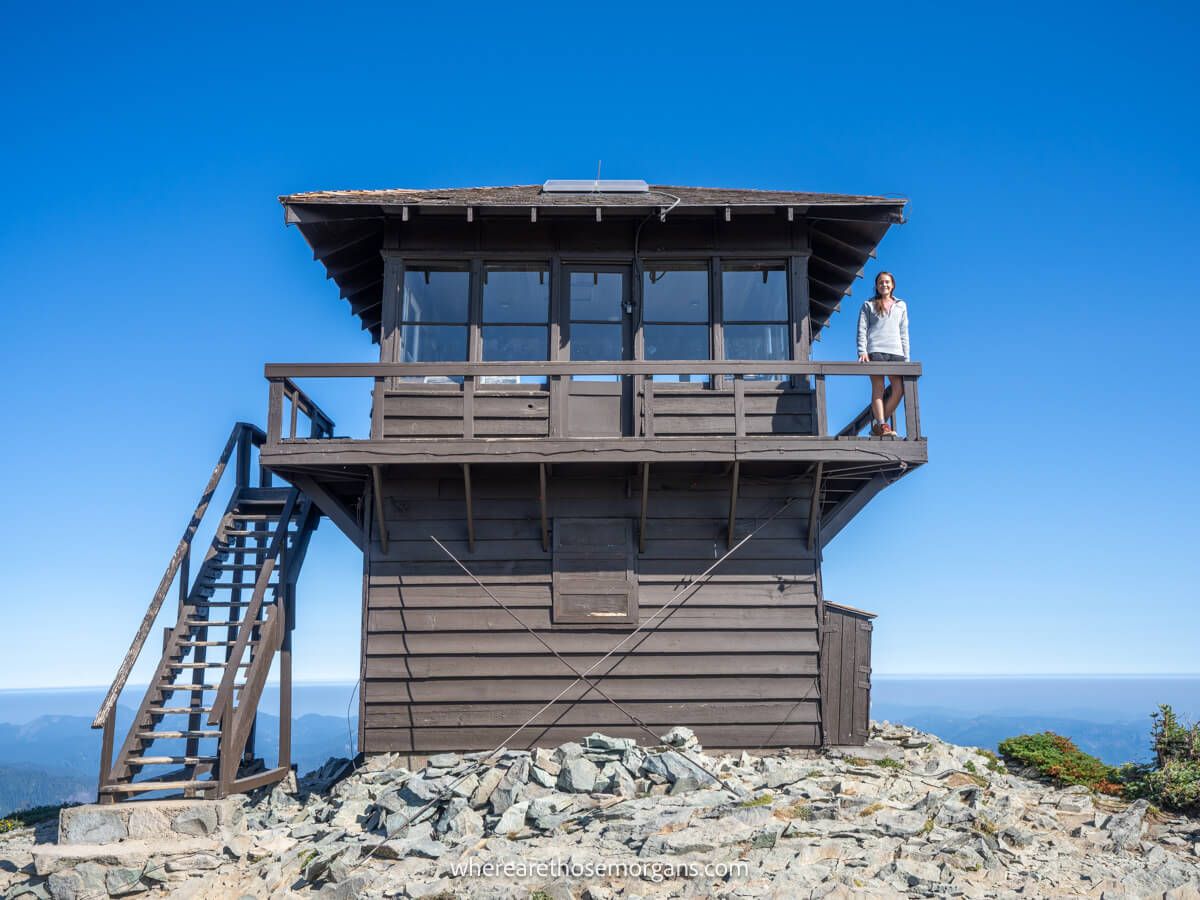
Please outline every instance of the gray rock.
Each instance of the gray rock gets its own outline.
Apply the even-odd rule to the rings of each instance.
[[[1123,850],[1135,850],[1140,847],[1142,834],[1145,828],[1144,818],[1149,805],[1147,800],[1141,799],[1135,801],[1126,809],[1109,817],[1102,828],[1108,833],[1113,848]]]
[[[659,757],[662,766],[672,786],[670,793],[675,794],[696,790],[702,786],[707,786],[715,783],[713,778],[704,770],[677,752],[669,751]]]
[[[459,842],[467,837],[483,833],[483,819],[480,813],[471,809],[466,798],[454,798],[446,806],[434,824],[433,832],[454,843]]]
[[[622,751],[630,750],[636,745],[636,740],[629,738],[622,738],[603,735],[597,731],[583,738],[583,747],[593,750]]]
[[[447,852],[447,847],[443,844],[437,841],[429,839],[423,839],[411,842],[408,848],[409,855],[431,859],[437,859]]]
[[[486,770],[480,775],[478,786],[470,797],[470,806],[475,809],[481,809],[488,805],[491,795],[505,775],[505,770],[493,767]]]
[[[405,782],[399,794],[411,805],[419,805],[434,799],[442,794],[451,780],[446,776],[429,778],[423,777],[414,777]]]
[[[588,793],[595,789],[598,771],[594,763],[581,756],[568,758],[562,765],[556,783],[557,789],[568,792]]]
[[[527,812],[532,801],[526,800],[512,804],[503,812],[493,829],[496,834],[505,835],[518,831],[524,826]]]
[[[662,743],[670,746],[688,749],[700,749],[700,744],[694,732],[689,728],[681,726],[676,726],[660,737]]]
[[[927,817],[923,813],[903,810],[886,809],[879,812],[874,818],[875,824],[883,834],[898,837],[909,837],[920,833],[925,829]]]
[[[628,797],[636,796],[636,786],[632,775],[620,763],[612,762],[604,766],[597,777],[594,789],[599,792]]]
[[[552,776],[557,776],[560,769],[560,764],[555,758],[554,752],[543,748],[537,748],[533,750],[531,759],[534,766],[541,769],[545,772]]]
[[[119,897],[145,892],[149,888],[141,882],[142,869],[138,868],[115,867],[108,870],[105,877],[105,886],[110,896]]]
[[[530,801],[526,816],[527,821],[535,827],[544,830],[550,830],[562,822],[568,816],[573,804],[571,797],[560,795],[551,795],[544,797],[536,798]]]
[[[460,761],[459,755],[455,753],[439,753],[428,758],[428,768],[443,769],[450,769],[458,765]]]
[[[177,872],[208,871],[219,868],[222,862],[220,857],[210,853],[194,853],[171,857],[166,862],[164,866],[166,872],[172,873]]]
[[[510,806],[522,798],[525,786],[529,776],[530,762],[528,757],[523,757],[515,760],[500,780],[489,800],[492,811],[496,814],[501,814]]]
[[[82,877],[76,872],[72,870],[52,873],[47,880],[45,886],[52,900],[81,900],[87,896],[87,891],[84,886]]]
[[[561,768],[556,763],[554,766],[555,772],[553,773],[540,767],[534,766],[530,771],[530,781],[543,787],[550,788],[554,788],[556,784],[557,775]]]
[[[912,859],[901,859],[894,862],[895,870],[907,885],[914,888],[921,887],[929,887],[941,882],[941,871],[937,865],[931,862],[923,862]]]
[[[567,760],[573,758],[578,757],[583,755],[583,747],[578,743],[572,742],[568,742],[559,746],[553,753],[553,760],[561,765]]]
[[[121,840],[129,836],[123,810],[117,810],[115,803],[111,808],[83,807],[72,809],[63,809],[60,814],[60,842],[70,844],[103,844]]]
[[[450,790],[453,795],[469,799],[478,787],[479,783],[479,779],[478,774],[472,773],[460,781],[456,778],[452,780]]]

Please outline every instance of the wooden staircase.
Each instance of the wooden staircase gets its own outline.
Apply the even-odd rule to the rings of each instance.
[[[313,532],[322,515],[311,499],[293,487],[271,487],[269,473],[260,473],[258,486],[250,486],[249,453],[266,437],[258,428],[238,423],[125,660],[92,726],[105,729],[98,792],[101,803],[158,793],[188,796],[223,796],[280,780],[290,769],[291,632],[294,621],[295,585]],[[164,629],[163,652],[123,742],[113,758],[116,701],[172,584],[178,581],[180,597],[175,625]],[[278,763],[267,770],[255,756],[255,728],[258,706],[270,669],[278,656],[280,687],[280,730]],[[237,481],[193,582],[187,584],[191,541],[234,450],[237,454]]]

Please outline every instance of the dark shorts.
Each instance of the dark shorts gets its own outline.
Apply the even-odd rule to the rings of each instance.
[[[869,360],[873,362],[903,362],[904,358],[902,355],[883,352],[872,352],[868,354]]]

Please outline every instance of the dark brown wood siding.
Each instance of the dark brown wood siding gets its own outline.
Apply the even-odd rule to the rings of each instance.
[[[463,478],[450,469],[429,477],[384,478],[383,495],[389,542],[384,555],[376,528],[372,532],[364,630],[363,750],[415,752],[491,749],[576,677],[467,577],[429,538],[436,535],[517,615],[581,671],[594,663],[637,626],[553,623],[553,549],[542,549],[537,467],[471,467],[475,549],[469,550]],[[686,601],[662,615],[596,670],[604,690],[658,733],[673,725],[689,725],[711,747],[812,746],[820,744],[816,562],[807,548],[810,479],[797,470],[741,473],[735,539],[745,535],[794,496],[793,505],[728,560]],[[653,466],[648,494],[645,551],[637,553],[641,495],[640,476],[558,465],[549,478],[548,511],[551,528],[560,519],[628,519],[636,562],[638,620],[646,623],[687,581],[701,573],[726,551],[731,478],[719,469],[678,471]],[[574,739],[593,730],[648,739],[621,711],[581,683],[508,745],[519,748]]]
[[[868,737],[870,697],[872,620],[869,616],[832,604],[826,604],[824,608],[823,644],[821,682],[828,743],[835,745],[864,745]]]

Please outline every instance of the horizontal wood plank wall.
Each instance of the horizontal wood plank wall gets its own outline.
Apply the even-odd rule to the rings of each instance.
[[[469,552],[463,482],[460,478],[386,479],[382,490],[390,547],[385,555],[373,533],[364,630],[364,750],[413,752],[491,749],[576,677],[464,575],[429,539],[435,534],[519,616],[582,671],[598,660],[635,626],[551,625],[551,555],[542,549],[537,469],[471,470],[476,551]],[[742,478],[735,538],[745,535],[793,495],[798,501],[719,568],[716,577],[660,617],[597,669],[603,689],[660,733],[675,724],[691,726],[707,746],[724,747],[820,745],[815,564],[807,550],[808,478]],[[640,620],[661,611],[686,578],[698,575],[725,551],[730,478],[722,473],[651,473],[645,553],[638,555]],[[596,731],[648,740],[619,710],[584,685],[578,685],[509,745],[517,747],[560,743]],[[549,523],[557,517],[632,518],[636,535],[641,502],[641,477],[568,477],[556,470],[549,481]]]
[[[662,437],[735,435],[736,431],[734,390],[711,390],[701,384],[655,382],[650,403],[642,406],[642,416],[651,416],[653,434]],[[384,438],[463,437],[465,404],[462,386],[456,383],[414,383],[385,391],[383,413]],[[536,385],[477,385],[473,403],[474,437],[548,437],[550,393]],[[747,381],[744,388],[746,434],[815,434],[813,394],[809,389],[792,389],[783,383]],[[570,383],[567,433],[573,436],[619,436],[621,432],[621,392],[618,385],[592,382]]]
[[[661,437],[720,435],[732,435],[736,433],[734,390],[709,390],[698,384],[665,383],[655,383],[652,398],[653,434]],[[812,391],[789,389],[785,384],[746,380],[744,386],[745,411],[744,416],[746,434],[814,434]]]
[[[439,384],[416,383],[389,390],[384,394],[383,434],[384,438],[447,437],[463,437],[464,402],[463,387],[457,383]],[[474,437],[548,437],[549,392],[535,385],[481,385],[476,386],[473,404]]]

